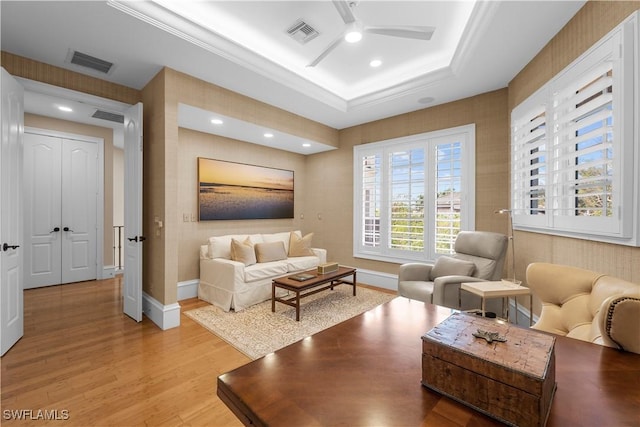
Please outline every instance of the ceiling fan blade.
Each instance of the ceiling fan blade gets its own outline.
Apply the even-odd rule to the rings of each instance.
[[[332,0],[335,7],[345,23],[345,24],[349,24],[355,22],[355,18],[347,1],[345,0]]]
[[[405,38],[425,40],[430,40],[435,30],[435,27],[423,26],[377,26],[373,27],[366,27],[365,32],[382,35]]]
[[[306,66],[307,67],[314,67],[321,61],[333,50],[344,40],[344,34],[342,34],[334,40],[317,58]]]

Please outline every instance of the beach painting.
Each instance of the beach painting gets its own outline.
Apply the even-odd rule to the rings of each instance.
[[[294,172],[292,171],[245,164],[205,158],[198,158],[199,206],[199,220],[277,219],[294,217]]]

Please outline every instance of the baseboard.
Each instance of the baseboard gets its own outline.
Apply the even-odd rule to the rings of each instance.
[[[180,326],[180,305],[176,303],[168,305],[164,305],[143,291],[143,305],[142,303],[143,314],[156,324],[160,329],[165,330]]]
[[[177,287],[177,300],[179,301],[191,298],[194,298],[198,296],[198,291],[199,279],[195,279],[187,281],[178,282]]]
[[[526,308],[524,304],[518,303],[518,325],[524,327],[530,327],[530,323],[529,320],[532,313]],[[510,317],[509,322],[515,323],[516,318],[514,314],[516,310],[515,309],[515,303],[512,297],[509,300],[509,309]],[[531,324],[535,324],[538,320],[538,316],[534,315]]]
[[[391,290],[397,291],[397,282],[398,280],[397,275],[375,271],[363,269],[358,268],[356,272],[357,282],[369,285]]]
[[[111,265],[109,266],[103,266],[102,275],[101,279],[105,279],[114,278],[116,273],[116,271],[115,266]]]

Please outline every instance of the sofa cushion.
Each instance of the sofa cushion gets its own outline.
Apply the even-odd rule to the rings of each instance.
[[[284,243],[280,241],[271,242],[259,243],[255,245],[255,252],[258,263],[264,263],[281,260],[285,260],[287,258],[287,254]]]
[[[272,242],[283,242],[285,249],[285,253],[288,253],[289,249],[290,232],[279,232],[281,233],[265,234],[262,235],[263,242],[267,243]]]
[[[257,261],[254,246],[251,241],[249,237],[248,237],[242,242],[232,238],[231,245],[231,259],[235,261],[242,262],[246,266],[254,265]]]
[[[290,235],[289,249],[288,253],[290,257],[300,257],[313,256],[314,252],[311,250],[312,243],[313,233],[310,233],[301,238],[297,233],[293,232]]]
[[[318,266],[319,262],[319,258],[314,255],[313,256],[295,257],[290,257],[287,259],[288,271],[290,272],[294,272],[302,270],[307,270],[312,269]]]
[[[440,256],[435,262],[430,274],[432,280],[444,276],[456,275],[461,276],[471,276],[475,268],[475,263],[445,256]]]
[[[245,235],[226,235],[224,236],[213,236],[209,238],[209,257],[213,259],[218,258],[231,259],[231,240],[235,238],[236,240],[243,241],[249,236]]]
[[[248,237],[253,245],[263,242],[262,235],[258,234],[248,235],[244,234],[242,235],[233,235],[213,236],[209,238],[209,258],[213,259],[218,258],[231,259],[231,240],[235,239],[243,243]]]
[[[258,280],[278,277],[287,274],[287,265],[286,261],[273,261],[275,262],[258,263],[244,268],[244,280],[246,283],[253,282]]]

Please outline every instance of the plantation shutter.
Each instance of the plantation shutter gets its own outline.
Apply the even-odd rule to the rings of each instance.
[[[571,228],[571,221],[564,218],[586,217],[611,218],[614,214],[614,176],[616,153],[614,145],[613,110],[613,99],[614,83],[612,62],[604,62],[582,74],[579,78],[573,80],[567,88],[555,94],[553,101],[553,114],[555,122],[553,144],[555,163],[552,180],[560,185],[554,186],[552,197],[553,212],[561,223]],[[600,227],[606,226],[601,222]]]
[[[388,177],[390,201],[388,208],[390,221],[388,247],[393,250],[420,251],[424,250],[424,205],[425,183],[425,150],[421,148],[412,148],[403,150],[390,152],[388,157],[389,165],[388,169],[389,173]]]
[[[532,98],[532,106],[526,105],[522,108],[515,110],[512,116],[512,180],[513,210],[520,215],[519,222],[524,223],[534,223],[544,221],[544,216],[546,212],[546,190],[548,170],[547,135],[547,118],[544,104],[535,102],[536,98]]]

